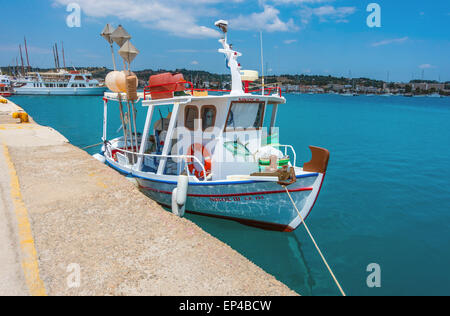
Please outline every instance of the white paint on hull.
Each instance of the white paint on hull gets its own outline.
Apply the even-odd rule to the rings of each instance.
[[[46,95],[59,96],[57,95],[64,96],[102,96],[107,89],[107,88],[103,87],[91,88],[29,88],[24,87],[20,88],[16,88],[14,92],[17,95]]]

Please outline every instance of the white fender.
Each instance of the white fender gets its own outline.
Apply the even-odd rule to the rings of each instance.
[[[94,154],[93,157],[94,158],[100,162],[103,163],[107,162],[106,161],[106,160],[104,156],[100,154]]]
[[[175,188],[172,193],[172,213],[177,216],[182,217],[184,216],[185,212],[185,205],[181,205],[181,206],[177,204],[177,193],[178,189],[176,188]]]
[[[184,205],[186,204],[187,196],[187,192],[189,183],[189,179],[188,176],[182,175],[181,174],[178,178],[178,181],[176,199],[178,205]]]

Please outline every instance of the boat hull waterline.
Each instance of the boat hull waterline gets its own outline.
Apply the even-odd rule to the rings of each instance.
[[[93,88],[53,88],[49,89],[41,88],[40,89],[23,87],[24,88],[15,88],[15,95],[33,95],[68,96],[102,96],[108,89],[103,87]]]
[[[303,175],[297,175],[297,182],[288,187],[289,192],[297,207],[300,212],[300,218],[291,201],[284,187],[275,182],[251,181],[244,181],[198,182],[189,182],[186,206],[187,213],[236,221],[246,225],[273,231],[292,232],[308,217],[313,208],[321,189],[325,174],[317,173]],[[135,179],[140,189],[144,194],[164,207],[171,208],[172,192],[177,186],[176,181],[166,181],[158,179],[157,175],[153,180],[149,177],[145,178],[137,176],[123,169],[113,161],[107,159],[107,164],[123,174]]]

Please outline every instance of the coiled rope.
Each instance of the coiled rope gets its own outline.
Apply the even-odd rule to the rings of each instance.
[[[318,245],[310,231],[306,223],[300,213],[288,189],[285,185],[283,185],[290,199],[300,218],[304,226],[314,245],[322,259],[328,270],[335,282],[338,288],[342,295],[342,296],[346,296],[346,295],[341,286],[335,275],[329,265]]]

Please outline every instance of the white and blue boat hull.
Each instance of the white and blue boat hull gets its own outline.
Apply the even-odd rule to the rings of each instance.
[[[297,174],[297,181],[288,187],[291,196],[300,212],[301,218],[293,205],[284,187],[275,182],[249,180],[245,181],[189,182],[185,208],[188,213],[232,220],[251,226],[270,230],[290,232],[296,229],[308,216],[313,208],[321,189],[325,174],[319,173]],[[141,191],[146,195],[163,206],[170,208],[172,201],[172,192],[177,186],[177,177],[173,177],[173,181],[162,179],[157,175],[153,178],[125,170],[112,160],[107,159],[107,164],[122,173],[135,179]]]

